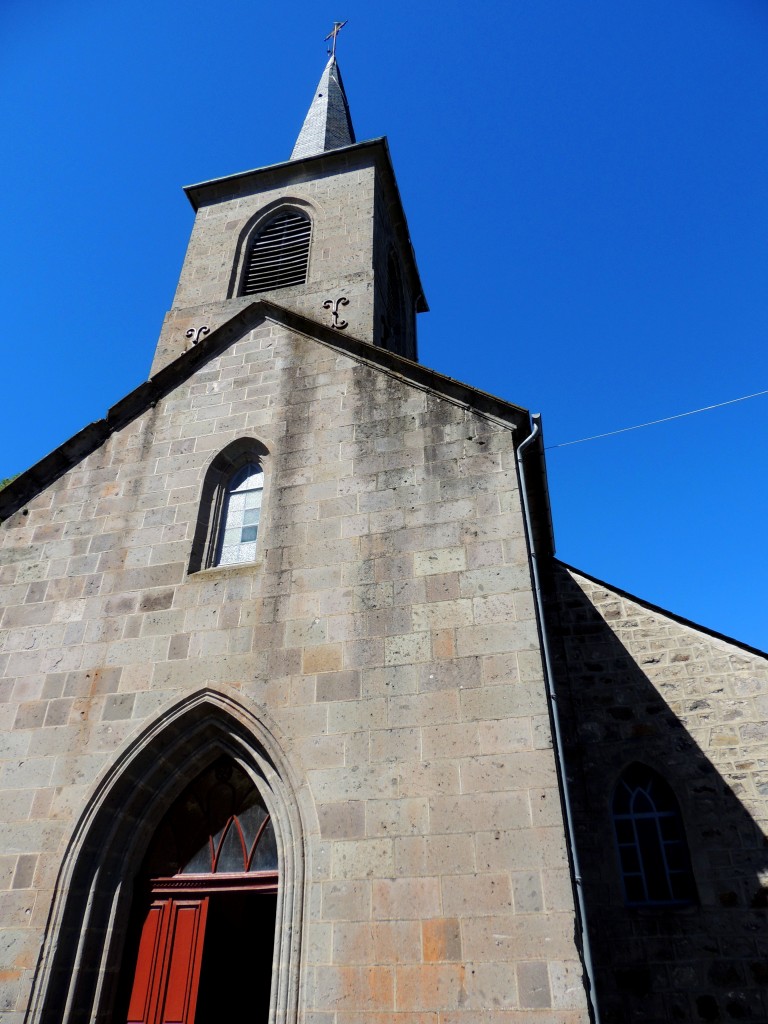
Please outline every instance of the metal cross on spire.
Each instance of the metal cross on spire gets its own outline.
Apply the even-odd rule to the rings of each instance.
[[[335,57],[337,36],[340,31],[347,23],[348,19],[342,22],[335,21],[331,32],[325,37],[325,41],[332,40],[331,46],[327,48],[329,56]]]

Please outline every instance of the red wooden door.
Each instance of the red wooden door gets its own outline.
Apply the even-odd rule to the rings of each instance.
[[[208,906],[208,896],[197,898],[170,898],[153,900],[143,926],[128,1013],[128,1024],[194,1024]]]

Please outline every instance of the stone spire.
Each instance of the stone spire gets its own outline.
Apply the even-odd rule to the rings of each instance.
[[[319,83],[309,110],[291,155],[291,160],[299,159],[353,144],[356,140],[341,75],[335,56],[331,54]]]

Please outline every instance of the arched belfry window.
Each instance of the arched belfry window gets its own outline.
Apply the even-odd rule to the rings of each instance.
[[[264,445],[252,438],[241,438],[231,443],[215,457],[207,470],[203,484],[189,567],[190,572],[213,567],[253,563],[257,559],[265,482],[265,466],[268,454]]]
[[[241,293],[245,295],[302,284],[306,281],[307,275],[311,234],[311,221],[307,215],[295,209],[281,210],[259,229],[247,250]]]
[[[155,1024],[161,1020],[192,1024],[196,1021],[236,1019],[247,1006],[249,1020],[266,1021],[269,1014],[279,872],[276,838],[269,811],[250,777],[231,757],[224,755],[195,779],[177,799],[163,819],[147,852],[138,881],[132,928],[123,968],[122,1001],[127,1000],[127,1021],[137,1024]]]
[[[682,817],[673,791],[663,778],[647,766],[635,764],[628,767],[619,778],[613,799],[613,817],[626,902],[629,906],[686,905],[696,902],[696,891]]]

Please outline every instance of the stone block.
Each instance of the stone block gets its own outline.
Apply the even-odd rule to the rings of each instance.
[[[463,571],[466,567],[466,553],[464,547],[447,547],[418,552],[414,555],[413,572],[415,576],[425,576]]]
[[[435,796],[430,798],[430,820],[432,833],[446,833],[464,832],[481,833],[477,838],[478,843],[492,829],[509,830],[505,835],[508,843],[518,831],[524,836],[522,842],[532,842],[529,833],[531,822],[529,801],[527,791],[505,794],[464,794],[456,796]],[[507,864],[517,862],[507,860]],[[538,832],[533,838],[538,838]]]
[[[369,740],[370,745],[369,752],[371,762],[392,761],[419,761],[421,756],[421,734],[419,728],[409,728],[405,729],[381,729],[371,733]]]
[[[457,649],[460,657],[504,653],[514,650],[527,649],[538,650],[538,636],[535,623],[531,621],[517,622],[510,621],[500,624],[467,626],[456,629]]]
[[[325,965],[316,967],[314,973],[313,995],[317,1005],[354,1010],[359,1013],[362,1006],[367,1010],[387,1009],[393,1005],[394,985],[394,970],[389,967],[338,967]]]
[[[462,961],[460,922],[458,918],[438,918],[425,921],[421,923],[422,937],[422,958],[425,963],[452,961]]]
[[[442,906],[446,914],[464,919],[474,917],[503,914],[512,910],[512,896],[509,875],[501,873],[493,874],[476,874],[469,875],[445,875],[441,877]]]
[[[523,962],[516,965],[519,999],[520,1006],[524,1008],[549,1008],[552,1002],[549,980],[549,976],[546,962]]]
[[[578,961],[561,961],[555,960],[549,962],[548,966],[552,1007],[558,1010],[580,1010],[584,1005],[585,997],[583,979],[583,968]]]
[[[482,832],[476,836],[477,863],[480,870],[497,871],[509,868],[534,870],[540,868],[548,869],[552,868],[559,869],[568,865],[562,831],[554,827],[531,830],[526,827],[518,827],[503,831],[494,831]],[[528,801],[524,799],[526,811]]]
[[[334,878],[346,879],[377,878],[394,875],[394,853],[391,839],[376,838],[342,841],[337,840],[333,845],[333,867],[332,874]]]
[[[540,872],[534,871],[522,872],[513,871],[511,876],[514,908],[515,914],[528,913],[540,913],[544,907]]]
[[[551,914],[547,915],[520,915],[476,917],[465,921],[462,930],[463,950],[465,958],[470,961],[511,963],[525,961],[547,962],[551,959],[568,959],[572,954],[573,914]]]
[[[388,699],[388,722],[394,727],[407,727],[415,724],[432,725],[455,721],[459,718],[459,701],[456,692],[446,691],[444,692],[396,696]]]
[[[413,620],[413,627],[415,631],[443,629],[451,627],[468,625],[473,622],[472,603],[467,599],[461,600],[447,600],[434,602],[426,604],[415,605],[412,610]]]
[[[306,647],[303,652],[302,669],[307,674],[338,672],[342,667],[342,644],[325,644],[313,647]],[[346,680],[358,678],[356,673],[347,673]]]
[[[375,920],[390,920],[401,921],[440,916],[440,896],[439,879],[431,877],[419,878],[395,878],[374,880],[372,884],[372,915]]]
[[[318,675],[316,681],[315,700],[320,701],[347,701],[356,699],[360,697],[361,685],[360,673],[356,671],[325,671],[323,675]],[[323,655],[314,659],[314,663],[328,663],[334,659],[330,656]],[[328,646],[333,646],[328,644],[325,648],[315,648],[314,651],[326,651]],[[305,650],[304,664],[307,664],[307,650]]]
[[[365,811],[366,833],[371,836],[384,836],[421,835],[427,831],[429,821],[428,804],[426,798],[400,798],[385,800],[372,800],[367,802]]]
[[[399,1011],[439,1011],[455,1009],[460,1005],[464,995],[464,968],[457,964],[430,963],[419,965],[402,965],[397,968],[397,1001],[396,1006]]]
[[[556,786],[556,780],[554,760],[548,751],[523,751],[475,758],[462,769],[462,784],[465,792],[480,792],[511,791],[517,789],[539,789]]]
[[[361,837],[365,834],[365,824],[366,804],[361,801],[346,801],[339,803],[333,803],[319,804],[317,810],[322,838],[330,839],[347,839]]]
[[[414,632],[401,635],[386,637],[384,643],[386,665],[407,665],[429,661],[431,656],[431,640],[429,632]]]
[[[478,725],[461,722],[422,728],[422,743],[423,755],[426,760],[464,758],[472,757],[480,752]]]
[[[357,921],[369,921],[371,913],[371,882],[366,880],[335,880],[322,883],[322,915],[324,920]]]

